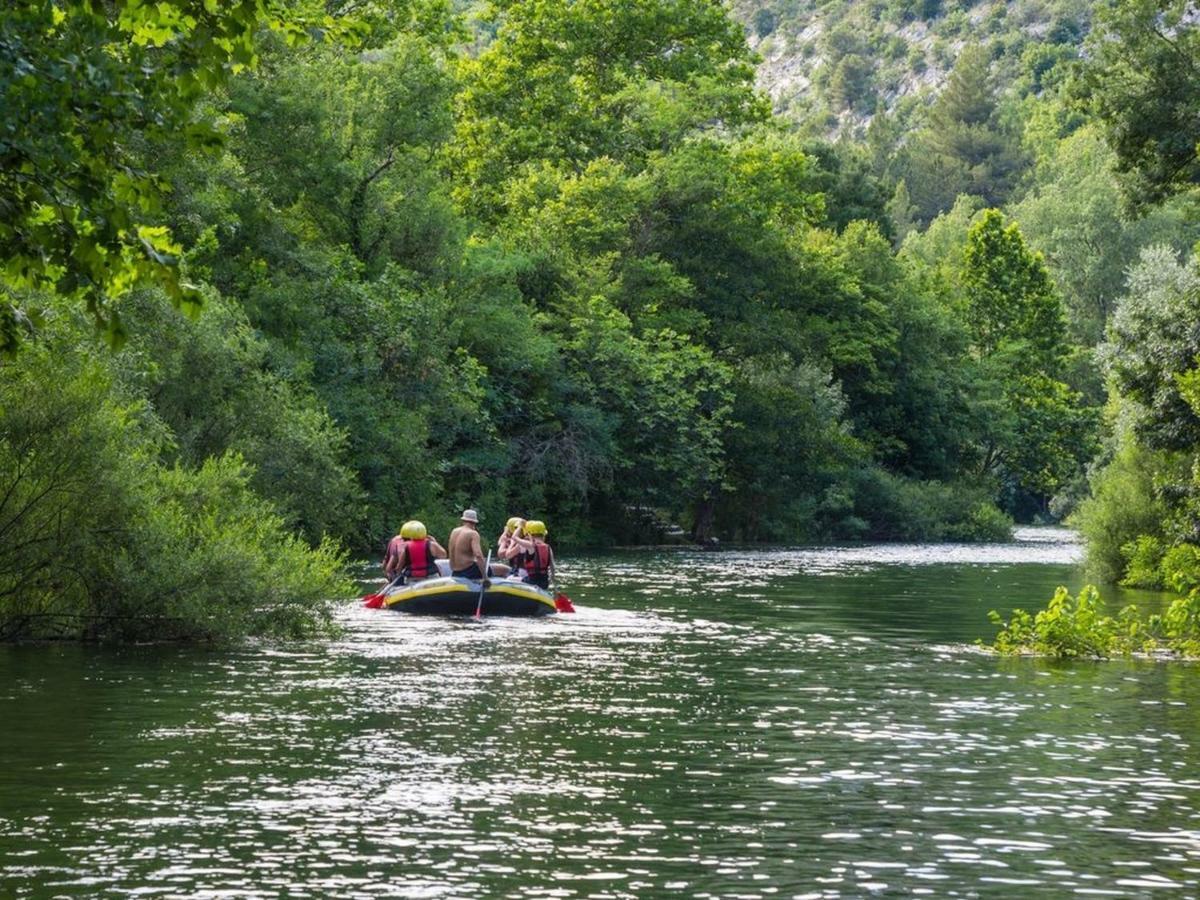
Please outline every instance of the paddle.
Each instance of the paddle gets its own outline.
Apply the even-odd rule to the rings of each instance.
[[[476,610],[474,616],[475,620],[481,620],[482,614],[482,607],[485,591],[490,582],[488,577],[490,568],[490,564],[491,550],[489,550],[487,556],[481,580],[481,585]]]
[[[362,598],[364,607],[372,609],[378,609],[384,607],[386,591],[397,583],[403,576],[403,572],[387,583],[381,591],[376,593],[366,595]]]
[[[560,613],[575,613],[576,611],[572,601],[568,596],[556,590],[552,567],[550,575],[550,583],[551,589],[555,594],[554,598],[556,611]]]

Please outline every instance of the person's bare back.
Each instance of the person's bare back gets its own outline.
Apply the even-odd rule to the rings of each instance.
[[[474,562],[482,569],[484,558],[482,552],[479,534],[476,530],[468,525],[461,525],[451,532],[448,543],[448,551],[451,569],[455,571],[467,570]]]

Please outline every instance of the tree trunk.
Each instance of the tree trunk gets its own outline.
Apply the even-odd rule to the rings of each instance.
[[[695,521],[693,533],[694,540],[701,543],[707,542],[712,536],[715,513],[715,501],[710,497],[705,497],[697,503],[695,514]]]

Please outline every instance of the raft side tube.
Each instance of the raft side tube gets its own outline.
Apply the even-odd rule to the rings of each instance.
[[[474,615],[479,601],[480,582],[458,577],[442,577],[422,580],[392,588],[385,594],[384,605],[393,611],[427,615]],[[484,616],[541,616],[557,612],[553,596],[533,585],[510,579],[494,579],[484,592],[483,609]]]

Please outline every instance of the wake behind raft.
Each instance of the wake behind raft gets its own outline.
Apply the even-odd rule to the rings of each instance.
[[[367,603],[394,611],[420,615],[457,616],[472,616],[480,612],[488,616],[542,616],[562,612],[575,612],[569,601],[564,595],[557,596],[514,577],[489,579],[485,588],[480,581],[445,574],[409,583],[388,585],[381,593],[369,596],[368,601],[379,598],[378,603]],[[438,560],[439,570],[446,573],[446,560]]]

